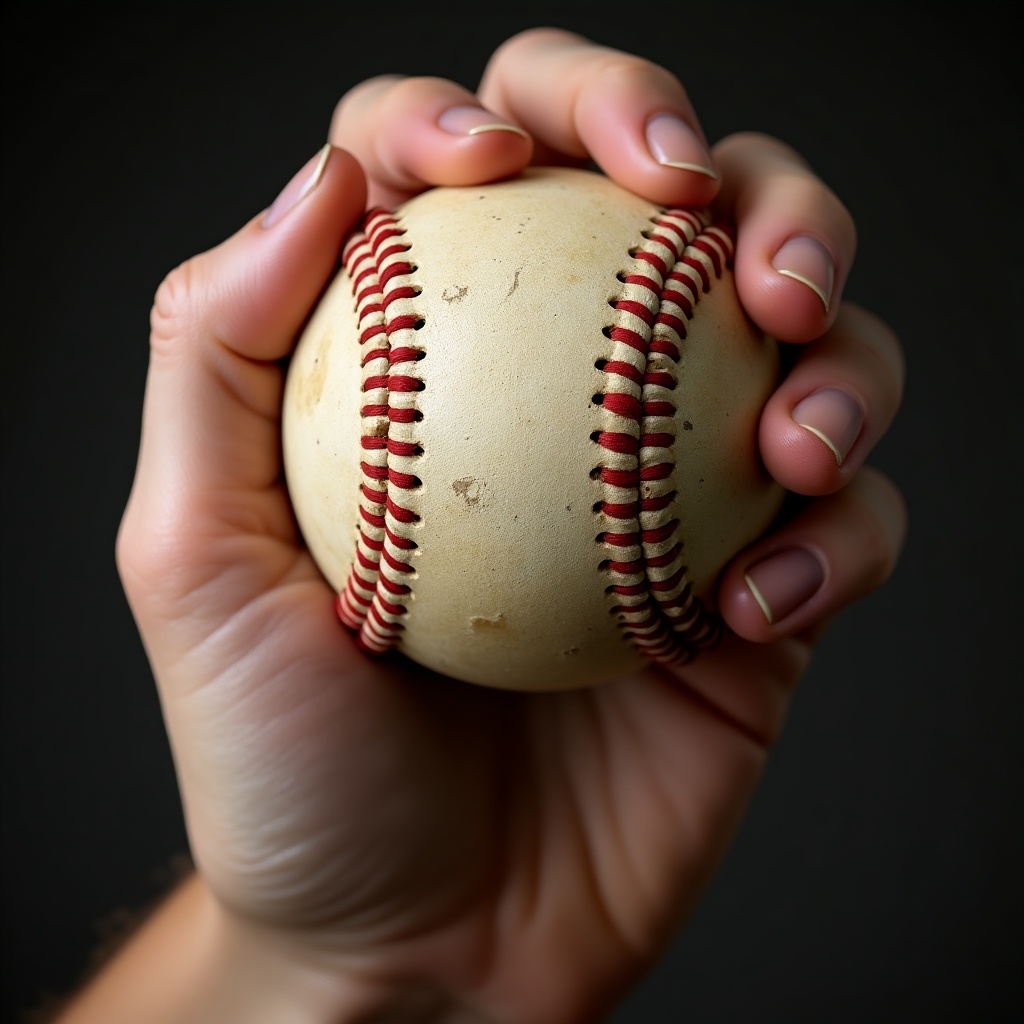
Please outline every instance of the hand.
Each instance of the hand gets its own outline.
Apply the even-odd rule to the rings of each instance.
[[[156,297],[140,460],[118,543],[119,567],[159,686],[198,874],[191,897],[225,965],[239,948],[307,1006],[347,1012],[385,1006],[433,1019],[515,1022],[590,1021],[609,1008],[661,953],[703,889],[732,838],[822,624],[889,576],[903,539],[903,506],[894,485],[862,464],[896,413],[903,375],[898,343],[883,323],[840,300],[856,244],[850,216],[796,154],[777,141],[753,135],[729,137],[709,151],[681,84],[664,69],[552,29],[515,36],[493,55],[476,96],[443,79],[374,78],[343,97],[334,119],[327,161],[311,160],[272,208],[226,242],[171,272]],[[793,345],[791,370],[763,413],[760,443],[766,466],[785,487],[815,500],[732,563],[721,580],[720,603],[730,631],[721,645],[675,675],[656,667],[591,690],[542,695],[490,691],[437,677],[397,658],[374,660],[359,652],[334,618],[331,593],[301,545],[282,480],[279,440],[282,364],[367,202],[393,204],[433,184],[483,182],[515,172],[530,162],[583,163],[590,159],[625,187],[666,205],[708,205],[737,225],[736,280],[744,306],[763,330]],[[511,130],[469,130],[502,122]]]

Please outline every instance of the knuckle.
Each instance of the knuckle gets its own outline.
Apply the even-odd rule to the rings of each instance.
[[[405,76],[394,74],[382,74],[366,79],[350,89],[342,95],[335,105],[330,124],[330,138],[333,143],[344,146],[347,140],[347,134],[352,128],[353,122],[375,103],[378,98],[392,89],[395,85],[404,80]]]
[[[868,319],[872,327],[871,333],[874,346],[881,356],[889,361],[896,370],[901,383],[905,372],[905,356],[903,346],[898,336],[888,324],[872,312],[865,311],[864,314]]]
[[[150,315],[150,342],[152,351],[160,353],[170,351],[177,347],[178,343],[189,335],[197,302],[198,276],[196,269],[196,259],[192,258],[179,265],[166,276],[157,289]]]
[[[865,350],[868,363],[866,369],[879,391],[882,411],[886,425],[890,422],[902,399],[904,376],[904,368],[902,350],[893,336],[890,342],[871,345]],[[888,331],[883,337],[888,336]]]
[[[886,581],[890,576],[894,563],[887,533],[873,516],[869,514],[864,516],[862,525],[860,550],[862,558],[861,565],[863,580],[869,589],[874,589]]]
[[[559,28],[542,27],[526,29],[509,37],[494,50],[486,66],[482,79],[487,85],[492,80],[505,80],[537,55],[546,51],[575,56],[580,62],[572,64],[583,72],[584,78],[593,81],[607,76],[635,89],[650,89],[666,95],[675,96],[685,95],[681,80],[665,67],[639,55],[597,43],[587,37]]]
[[[855,249],[857,239],[857,229],[853,216],[843,201],[825,182],[810,171],[805,171],[793,166],[788,166],[775,172],[772,184],[776,189],[789,195],[794,209],[803,209],[814,220],[828,226],[828,233],[836,238],[844,248]]]
[[[134,526],[132,520],[129,506],[122,518],[119,525],[115,540],[115,565],[123,585],[128,589],[129,580],[132,575],[135,562],[135,552],[137,548],[132,535]]]
[[[623,82],[629,83],[638,89],[648,89],[660,93],[672,93],[681,92],[683,88],[680,79],[666,68],[647,59],[636,55],[611,50],[606,56],[602,67],[603,73],[617,78]]]
[[[855,221],[852,214],[845,204],[831,188],[816,178],[815,180],[822,191],[822,200],[825,207],[826,215],[833,226],[842,246],[851,254],[855,252],[858,241],[858,233]]]
[[[895,569],[905,530],[905,507],[899,491],[881,474],[866,469],[861,473],[858,487],[853,490],[853,511],[855,516],[861,581],[865,590],[873,590],[889,579]]]
[[[375,97],[377,101],[376,108],[380,113],[400,112],[404,110],[413,110],[427,97],[436,95],[454,98],[452,94],[462,92],[461,87],[446,79],[435,76],[410,76],[402,78],[393,77],[379,84]]]
[[[131,606],[136,610],[158,607],[162,602],[173,603],[194,588],[194,571],[190,568],[195,554],[190,552],[195,539],[189,537],[186,523],[162,522],[161,516],[165,510],[147,508],[146,512],[131,498],[115,538],[115,563],[122,586]],[[168,518],[175,519],[173,511]]]
[[[587,42],[579,35],[567,30],[550,27],[532,27],[514,33],[497,46],[490,56],[485,73],[502,72],[506,63],[517,60],[520,50],[535,51],[539,48],[555,45],[579,45]]]
[[[145,535],[139,524],[138,517],[133,515],[130,507],[122,519],[115,541],[115,565],[125,593],[132,605],[137,606],[149,588],[149,580],[159,579],[159,567],[147,565],[146,553],[152,549],[147,545]]]
[[[865,377],[878,390],[886,420],[893,414],[901,401],[906,373],[905,355],[902,344],[893,329],[875,314],[854,303],[844,302],[837,323],[855,346],[853,350]]]
[[[133,607],[137,607],[163,577],[163,570],[169,561],[162,553],[153,531],[149,530],[135,503],[130,500],[120,524],[115,541],[115,564],[125,593]]]

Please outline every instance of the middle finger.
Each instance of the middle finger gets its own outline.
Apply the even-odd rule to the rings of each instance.
[[[565,30],[531,29],[512,37],[498,48],[485,69],[478,93],[482,104],[523,126],[537,142],[536,163],[564,163],[566,158],[583,162],[590,158],[610,177],[628,189],[660,204],[697,207],[709,204],[720,185],[704,133],[682,84],[670,71],[646,59],[603,46]]]

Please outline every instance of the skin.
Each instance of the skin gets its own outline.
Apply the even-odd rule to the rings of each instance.
[[[681,82],[663,68],[560,31],[543,29],[515,35],[493,54],[476,95],[441,79],[385,77],[363,83],[341,99],[330,128],[332,150],[317,185],[267,228],[262,214],[221,245],[170,272],[155,299],[142,440],[136,479],[118,540],[117,561],[160,691],[197,870],[63,1015],[62,1024],[132,1020],[143,997],[152,1022],[208,1020],[570,1022],[599,1020],[662,953],[706,886],[735,833],[819,633],[841,609],[883,583],[895,566],[906,526],[896,486],[863,463],[897,411],[904,373],[898,341],[875,316],[840,301],[857,242],[850,215],[798,155],[776,140],[756,135],[729,136],[711,149],[718,178],[653,162],[643,138],[649,116],[672,112],[704,139]],[[654,668],[594,689],[546,696],[492,691],[437,677],[398,658],[373,660],[359,652],[332,614],[332,595],[301,544],[282,481],[279,435],[282,362],[334,267],[341,242],[369,202],[393,205],[431,185],[491,181],[535,162],[582,163],[590,159],[625,187],[663,204],[706,205],[738,225],[736,280],[747,313],[767,332],[792,345],[790,371],[763,413],[760,441],[765,463],[780,482],[808,498],[785,524],[738,557],[721,578],[720,601],[729,630],[722,645],[676,673]],[[824,567],[824,583],[808,601],[770,625],[745,583],[746,568],[793,545],[812,550]],[[841,388],[863,413],[863,425],[841,466],[819,437],[793,422],[793,407],[822,388]],[[776,272],[771,258],[794,235],[812,235],[833,257],[836,284],[828,307],[804,283]],[[455,134],[436,125],[444,110],[477,106],[526,130]]]

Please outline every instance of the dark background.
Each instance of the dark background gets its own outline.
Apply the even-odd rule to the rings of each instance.
[[[823,642],[739,838],[702,905],[658,968],[613,1016],[614,1023],[755,1024],[1020,1021],[1022,996],[1021,587],[1022,333],[1017,319],[1021,276],[1021,35],[1007,24],[1016,4],[921,5],[918,11],[848,4],[684,3],[619,5],[605,14],[556,0],[460,13],[445,4],[288,4],[251,11],[139,5],[140,15],[38,5],[30,21],[9,22],[4,34],[2,282],[3,368],[3,1020],[73,986],[105,929],[162,892],[171,860],[187,848],[153,680],[114,571],[113,540],[133,474],[146,362],[149,305],[161,277],[179,261],[218,242],[261,209],[323,142],[335,100],[360,79],[382,72],[446,75],[474,87],[494,46],[523,27],[554,23],[665,64],[683,79],[712,141],[738,129],[762,129],[795,145],[852,210],[860,230],[859,255],[846,294],[887,318],[903,339],[910,367],[903,411],[873,460],[904,487],[911,515],[907,550],[890,584],[848,612]]]

